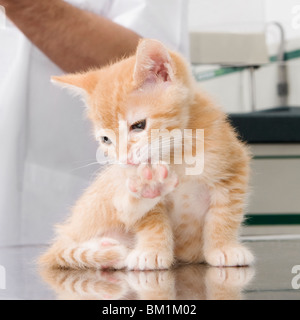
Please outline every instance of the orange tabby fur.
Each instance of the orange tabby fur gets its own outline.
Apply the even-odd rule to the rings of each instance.
[[[136,165],[125,165],[113,164],[104,170],[78,201],[66,223],[58,227],[58,235],[54,245],[40,258],[43,264],[50,266],[78,268],[151,269],[167,269],[176,261],[191,262],[206,262],[214,266],[233,266],[248,265],[253,262],[253,256],[238,240],[238,231],[243,219],[244,209],[248,183],[250,158],[246,147],[237,139],[236,134],[228,122],[226,116],[214,102],[198,88],[184,59],[178,54],[168,50],[158,41],[147,39],[141,41],[135,55],[99,70],[95,70],[82,74],[66,75],[52,79],[57,83],[70,88],[84,97],[88,106],[88,115],[94,125],[96,137],[107,136],[112,140],[111,146],[100,143],[104,151],[108,150],[117,159],[134,158],[134,148],[141,150],[147,144],[151,129],[204,129],[204,172],[199,175],[185,175],[185,163],[178,165],[171,162],[169,166],[162,163],[145,165],[137,160]],[[123,134],[119,126],[119,120],[128,122],[127,132],[128,136],[128,155],[119,152],[118,137]],[[148,123],[142,133],[132,133],[129,128],[134,123],[145,118]],[[110,136],[110,129],[115,133],[115,137]]]

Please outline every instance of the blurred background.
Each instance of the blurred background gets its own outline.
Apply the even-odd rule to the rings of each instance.
[[[254,157],[252,164],[252,190],[249,203],[247,223],[251,225],[292,225],[296,226],[300,224],[300,95],[299,87],[300,79],[300,3],[296,0],[258,0],[248,1],[228,0],[224,1],[210,0],[191,0],[189,10],[190,50],[194,73],[201,87],[208,91],[226,111],[241,137],[249,143]]]

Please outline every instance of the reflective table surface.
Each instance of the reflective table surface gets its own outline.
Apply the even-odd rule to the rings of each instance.
[[[300,299],[300,235],[297,228],[284,229],[279,227],[275,228],[258,227],[245,229],[241,240],[254,252],[257,261],[253,267],[226,268],[216,268],[205,265],[179,265],[168,271],[103,271],[87,270],[83,271],[59,270],[39,270],[36,264],[36,259],[48,246],[30,246],[0,247],[0,299],[47,299],[93,299],[100,300],[133,299],[168,299],[177,300],[236,299]]]

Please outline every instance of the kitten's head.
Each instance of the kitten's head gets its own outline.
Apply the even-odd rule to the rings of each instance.
[[[187,126],[189,119],[189,106],[193,98],[193,84],[192,77],[184,59],[176,53],[170,51],[162,44],[156,40],[146,39],[140,42],[135,55],[98,70],[93,70],[86,73],[73,74],[51,78],[54,82],[70,89],[83,97],[88,107],[88,115],[94,125],[94,130],[96,138],[105,152],[120,162],[128,164],[137,164],[151,161],[149,149],[159,137],[158,130],[171,131],[175,129],[183,130]],[[165,152],[170,152],[170,143],[163,139],[161,145]],[[173,138],[173,147],[183,143],[180,139]],[[158,149],[156,151],[152,148],[152,157]]]

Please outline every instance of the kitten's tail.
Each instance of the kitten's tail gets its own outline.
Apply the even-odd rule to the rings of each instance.
[[[95,240],[88,241],[81,244],[70,243],[66,243],[63,241],[58,241],[44,254],[39,259],[39,264],[44,267],[59,268],[64,268],[81,269],[88,268],[103,269],[107,268],[116,269],[121,269],[125,267],[125,260],[128,254],[128,249],[119,243],[109,242],[95,239]]]

